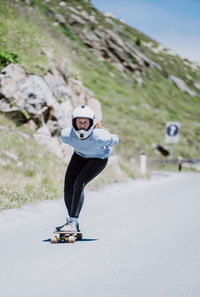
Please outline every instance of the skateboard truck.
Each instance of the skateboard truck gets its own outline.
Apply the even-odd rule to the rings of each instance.
[[[76,240],[82,240],[82,238],[83,236],[81,232],[69,232],[57,231],[52,232],[59,235],[57,236],[55,235],[51,237],[51,243],[56,243],[60,242],[65,243],[63,242],[75,243]]]

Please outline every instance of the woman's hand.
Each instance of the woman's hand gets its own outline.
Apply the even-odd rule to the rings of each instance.
[[[103,129],[103,127],[101,123],[99,122],[97,122],[94,127],[94,128]]]

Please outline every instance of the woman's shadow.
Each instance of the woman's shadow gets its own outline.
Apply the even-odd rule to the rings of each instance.
[[[87,242],[96,241],[100,239],[92,239],[88,238],[84,238],[81,240],[76,240],[76,242]],[[50,237],[49,239],[42,240],[42,242],[51,242],[51,241]],[[65,241],[64,243],[68,243],[68,241]],[[64,242],[56,242],[58,243],[62,243]]]

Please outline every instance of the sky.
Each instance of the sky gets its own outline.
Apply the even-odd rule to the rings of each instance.
[[[167,48],[171,49],[182,57],[200,63],[200,0],[139,0],[112,0],[108,1],[102,0],[92,0],[93,5],[102,12],[110,12],[114,14],[116,18],[125,20],[127,24],[137,29],[158,42],[162,44]]]

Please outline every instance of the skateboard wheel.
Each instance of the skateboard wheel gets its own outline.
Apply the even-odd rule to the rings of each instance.
[[[82,233],[77,233],[77,240],[82,240],[83,236]]]
[[[51,243],[54,243],[52,244],[57,243],[57,237],[56,236],[52,236],[51,239]]]
[[[69,236],[69,243],[75,243],[75,237],[73,236]]]

